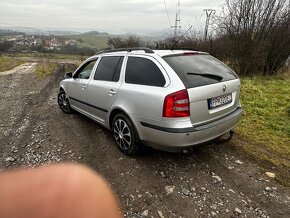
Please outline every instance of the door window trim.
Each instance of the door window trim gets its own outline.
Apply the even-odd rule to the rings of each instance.
[[[77,68],[73,74],[72,78],[76,79],[80,79],[91,80],[89,79],[93,76],[91,75],[94,74],[96,67],[98,64],[100,58],[98,57],[93,57],[95,58],[90,58],[88,59],[84,62]],[[92,62],[95,61],[97,62],[95,63],[89,78],[87,79],[83,78],[79,78],[75,76],[80,73],[78,72],[83,69],[82,68],[87,64],[87,63]]]

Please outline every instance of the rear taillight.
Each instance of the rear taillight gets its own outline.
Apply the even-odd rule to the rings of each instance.
[[[183,90],[176,92],[169,95],[165,97],[163,108],[163,117],[173,118],[178,117],[186,117],[190,116],[189,99],[187,90]]]

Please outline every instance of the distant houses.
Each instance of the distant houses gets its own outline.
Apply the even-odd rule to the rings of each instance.
[[[44,40],[44,44],[45,48],[52,50],[54,49],[59,50],[62,45],[63,47],[63,42],[56,38],[51,38],[53,39]]]
[[[77,44],[77,41],[73,39],[66,40],[62,40],[58,38],[54,38],[56,37],[50,39],[44,40],[44,44],[45,48],[52,50],[60,50],[61,47],[65,45],[69,45],[73,46]]]
[[[30,47],[31,46],[41,45],[41,40],[36,38],[35,37],[35,36],[18,35],[14,35],[10,36],[3,36],[0,41],[4,41],[11,42],[15,43],[16,47],[18,45]]]
[[[40,42],[33,37],[35,36],[29,36],[25,37],[22,41],[17,42],[16,44],[30,47],[30,46],[34,46],[38,45],[38,42]]]
[[[65,41],[65,45],[72,45],[73,46],[77,44],[77,41],[73,39],[70,39]]]
[[[77,45],[77,41],[74,39],[64,39],[60,37],[59,38],[50,36],[29,35],[28,35],[22,34],[24,35],[7,35],[0,37],[0,42],[9,42],[14,44],[13,49],[14,50],[18,48],[22,48],[27,47],[27,48],[37,46],[41,46],[45,49],[52,50],[59,50],[64,46],[73,46]]]

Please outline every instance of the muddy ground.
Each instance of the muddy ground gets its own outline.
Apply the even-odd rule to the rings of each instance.
[[[290,211],[290,190],[266,175],[267,171],[275,172],[275,168],[260,164],[234,148],[235,138],[230,142],[220,144],[210,143],[185,154],[175,154],[149,149],[142,155],[134,157],[128,157],[119,152],[115,144],[111,133],[86,117],[77,113],[72,115],[64,114],[58,107],[56,101],[59,81],[63,78],[63,63],[56,72],[50,76],[40,79],[36,79],[33,73],[33,66],[27,70],[19,68],[13,72],[0,74],[0,171],[6,170],[17,167],[33,167],[49,163],[66,162],[75,162],[88,165],[106,178],[118,196],[122,205],[124,216],[129,217],[246,217],[289,217]]]

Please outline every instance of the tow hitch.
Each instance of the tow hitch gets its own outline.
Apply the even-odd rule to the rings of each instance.
[[[230,130],[229,132],[216,139],[215,142],[219,144],[219,143],[223,143],[231,140],[235,132],[233,131],[235,130]]]

